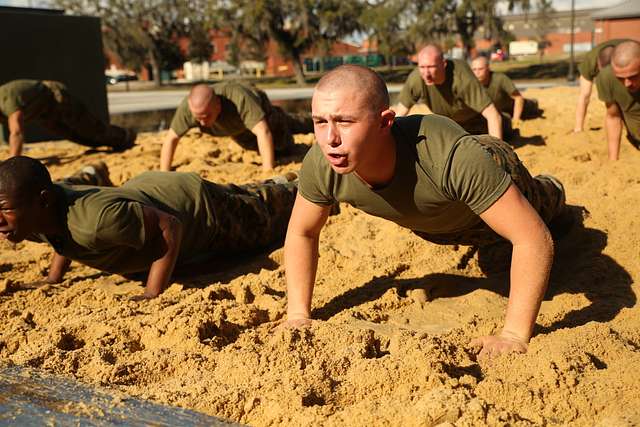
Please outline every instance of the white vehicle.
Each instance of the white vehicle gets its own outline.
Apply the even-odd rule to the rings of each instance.
[[[515,41],[509,43],[509,55],[513,56],[528,55],[533,55],[538,53],[538,41]]]

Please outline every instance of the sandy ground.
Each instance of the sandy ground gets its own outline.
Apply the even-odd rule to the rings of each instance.
[[[565,183],[569,204],[586,209],[584,222],[556,244],[556,258],[547,295],[527,355],[505,355],[491,362],[478,361],[468,345],[471,338],[500,330],[506,305],[508,274],[502,270],[488,277],[481,272],[477,256],[464,263],[469,248],[431,245],[399,227],[344,206],[339,216],[331,217],[321,237],[319,269],[314,304],[315,325],[302,331],[274,329],[286,310],[282,249],[249,258],[196,277],[178,280],[158,299],[143,303],[129,301],[129,296],[142,292],[142,283],[101,273],[74,263],[64,283],[35,290],[15,290],[16,286],[41,279],[52,251],[43,245],[0,243],[0,362],[28,365],[140,397],[193,409],[250,425],[580,425],[624,426],[640,424],[640,312],[637,301],[640,266],[640,153],[623,141],[620,162],[607,162],[602,105],[594,98],[585,133],[570,136],[577,93],[575,87],[526,91],[526,97],[538,97],[547,117],[525,122],[517,152],[532,173],[553,173]],[[67,142],[34,145],[27,153],[45,161],[57,179],[98,158],[107,162],[116,184],[158,165],[161,134],[140,135],[139,146],[123,154],[87,153],[85,148]],[[180,145],[175,159],[179,170],[199,172],[214,181],[240,183],[263,178],[255,153],[242,153],[227,140],[194,135]],[[299,137],[297,154],[283,161],[277,172],[298,168],[312,137]]]

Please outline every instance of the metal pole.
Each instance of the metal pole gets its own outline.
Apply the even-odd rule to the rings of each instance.
[[[571,42],[570,51],[570,59],[568,77],[568,81],[575,81],[575,76],[574,63],[575,65],[574,56],[575,30],[575,0],[571,0],[571,29],[570,44]]]

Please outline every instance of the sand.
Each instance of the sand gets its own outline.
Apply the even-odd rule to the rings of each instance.
[[[314,325],[304,330],[276,330],[286,308],[282,249],[246,258],[190,279],[178,279],[162,296],[150,302],[132,302],[129,297],[142,292],[142,283],[98,272],[75,263],[62,284],[24,290],[23,285],[42,279],[52,252],[46,246],[27,242],[14,246],[0,241],[0,362],[31,366],[154,401],[176,405],[251,425],[423,425],[532,425],[623,426],[640,424],[640,313],[637,302],[640,267],[640,153],[623,141],[620,162],[607,162],[603,125],[604,108],[594,97],[584,133],[570,135],[578,90],[573,88],[527,90],[525,96],[538,98],[546,117],[525,122],[517,152],[532,173],[552,173],[565,183],[569,205],[584,208],[584,221],[556,244],[556,257],[549,287],[527,355],[504,355],[490,362],[478,361],[468,342],[476,336],[497,332],[503,323],[509,275],[503,270],[486,277],[480,269],[477,255],[465,264],[469,248],[431,245],[398,226],[343,205],[341,214],[331,217],[321,236],[319,268],[314,301]],[[101,159],[108,164],[116,185],[145,170],[157,168],[162,134],[142,134],[136,148],[122,154],[86,152],[86,148],[67,142],[35,144],[27,154],[45,160],[54,178],[64,177],[86,163]],[[181,171],[196,171],[212,181],[241,183],[263,178],[256,153],[243,153],[228,140],[193,134],[178,147],[175,162]],[[278,173],[297,168],[313,136],[298,137],[298,151],[277,168]]]

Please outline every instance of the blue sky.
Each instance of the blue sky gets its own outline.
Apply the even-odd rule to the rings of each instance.
[[[576,9],[581,9],[590,8],[611,6],[622,2],[622,0],[575,0],[575,5]],[[31,5],[37,7],[47,3],[47,0],[0,0],[0,5],[5,6],[10,6],[27,7]],[[571,0],[553,0],[554,8],[557,10],[569,10],[571,5]]]

